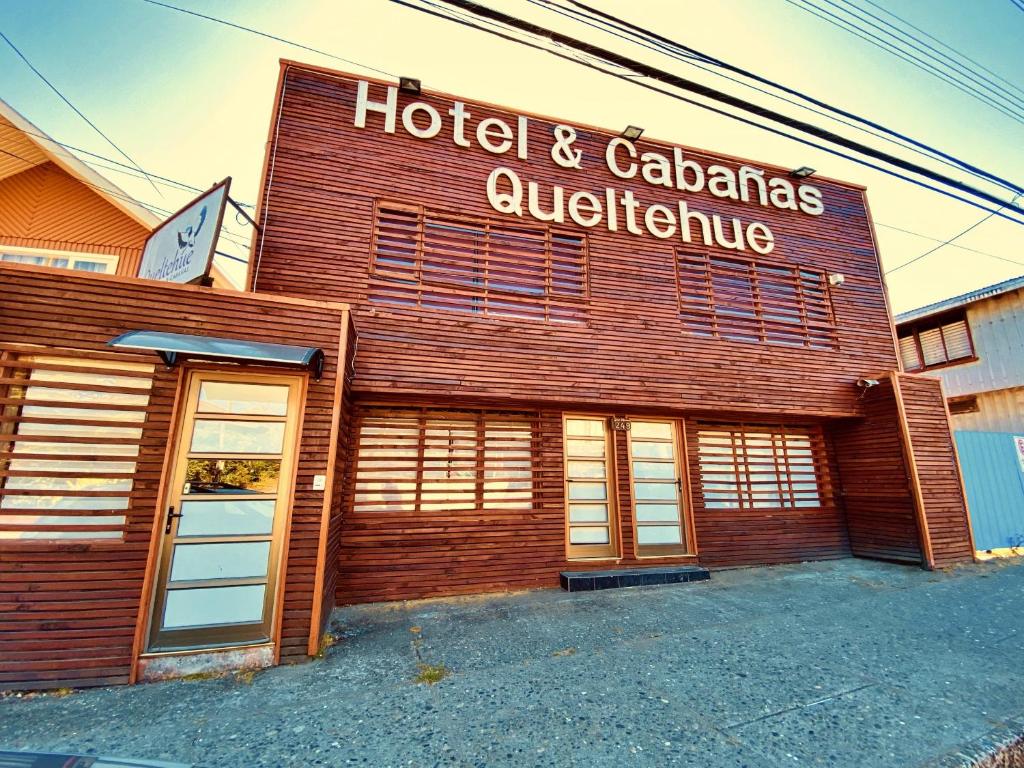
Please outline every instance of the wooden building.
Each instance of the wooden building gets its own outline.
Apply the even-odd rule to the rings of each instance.
[[[60,275],[53,268],[0,264],[0,339],[4,344],[0,471],[0,685],[42,686],[148,680],[208,665],[264,664],[314,654],[333,605],[558,585],[561,572],[778,563],[856,555],[941,567],[972,559],[971,531],[940,381],[902,374],[864,190],[844,182],[610,131],[285,61],[271,120],[247,291],[231,292],[112,276]],[[224,350],[263,342],[323,354],[323,371],[294,368],[298,357],[232,357]],[[80,457],[58,471],[37,444],[81,443],[84,429],[102,472]],[[25,405],[57,385],[49,414]],[[147,331],[145,345],[108,342],[131,331]],[[99,419],[67,412],[93,396]],[[181,334],[185,352],[167,357]]]

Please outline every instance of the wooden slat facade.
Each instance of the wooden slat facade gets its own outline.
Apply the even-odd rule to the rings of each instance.
[[[168,441],[172,438],[172,411],[179,388],[180,366],[168,371],[155,356],[111,352],[105,343],[126,330],[145,329],[318,346],[326,353],[325,373],[320,382],[309,381],[303,421],[284,588],[283,617],[279,647],[282,659],[305,658],[311,630],[318,541],[322,519],[323,491],[311,491],[313,475],[326,473],[341,334],[350,332],[347,310],[341,306],[100,275],[0,264],[0,337],[9,349],[156,364],[122,539],[71,541],[0,540],[0,688],[79,686],[127,682],[132,675],[133,645],[143,599],[143,589],[155,516],[164,514],[157,507]],[[196,367],[216,369],[217,363],[196,362]],[[253,371],[276,370],[262,366],[251,366]]]
[[[350,302],[360,337],[350,399],[358,414],[343,442],[355,439],[359,414],[376,405],[528,413],[535,427],[534,503],[530,511],[361,512],[354,508],[356,460],[352,452],[340,482],[337,599],[339,604],[554,585],[560,569],[698,561],[711,565],[771,563],[857,554],[914,559],[914,501],[905,482],[899,410],[854,386],[858,378],[899,365],[863,189],[814,176],[826,204],[821,217],[665,188],[616,177],[604,166],[604,148],[615,133],[576,125],[584,172],[559,169],[547,154],[555,120],[529,115],[530,157],[489,154],[473,143],[475,123],[497,117],[516,127],[516,112],[489,104],[470,102],[466,135],[473,147],[456,147],[450,119],[427,141],[402,130],[401,111],[413,101],[426,102],[446,117],[455,97],[398,93],[396,131],[384,133],[382,114],[370,112],[364,129],[354,127],[357,77],[284,61],[269,136],[259,216],[264,228],[249,286],[263,292]],[[694,555],[637,560],[627,433],[611,433],[618,517],[616,557],[598,560],[567,560],[562,415],[670,417],[686,432],[687,509],[696,535]],[[672,206],[683,196],[692,211],[766,222],[775,236],[775,251],[765,256],[568,223],[549,226],[547,240],[560,234],[585,238],[585,284],[567,323],[547,317],[551,288],[536,282],[538,265],[546,264],[536,219],[500,215],[486,201],[486,177],[499,164],[547,190],[558,183],[572,189],[632,191],[642,203]],[[729,424],[765,423],[802,428],[814,437],[820,470],[821,505],[709,510],[703,499],[696,443],[700,420]],[[748,273],[757,320],[716,319],[712,310],[716,289],[735,305],[735,285]],[[863,451],[878,437],[885,449],[877,461],[895,489],[883,499],[866,497]],[[744,161],[683,147],[686,157],[735,169]],[[636,149],[671,155],[671,145],[641,139]],[[369,99],[385,102],[387,84],[370,80]],[[496,279],[490,265],[495,241],[500,255]],[[756,163],[768,173],[784,177],[787,170]],[[500,306],[503,290],[520,296]],[[829,285],[833,273],[843,273],[840,287]],[[519,248],[519,264],[507,254]]]

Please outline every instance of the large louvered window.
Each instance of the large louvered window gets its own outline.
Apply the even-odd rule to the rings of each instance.
[[[905,370],[909,371],[949,365],[974,359],[975,355],[971,335],[966,316],[962,313],[955,316],[950,316],[903,327],[898,330],[900,355]]]
[[[0,461],[0,539],[119,539],[123,534],[152,383],[153,366],[149,364],[42,354],[18,355],[0,352]]]
[[[490,317],[523,318],[554,322],[579,322],[585,320],[587,293],[587,250],[585,237],[546,228],[521,226],[447,214],[419,206],[379,203],[376,208],[370,287],[370,300],[402,306],[468,312]]]
[[[530,510],[533,503],[533,420],[525,415],[463,412],[367,410],[358,417],[358,436],[353,507],[354,513],[378,513],[436,515],[484,510]]]
[[[825,451],[820,432],[816,430],[781,426],[699,424],[697,437],[701,484],[704,506],[708,510],[769,509],[823,507],[826,490],[822,486],[821,479],[824,475]]]
[[[781,266],[742,259],[679,251],[675,256],[680,317],[686,330],[693,334],[739,341],[759,342],[816,348],[834,348],[837,344],[836,329],[826,273],[794,266]]]

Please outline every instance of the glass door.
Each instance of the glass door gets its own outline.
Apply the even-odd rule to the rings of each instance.
[[[678,439],[675,421],[632,420],[629,436],[630,452],[630,467],[635,515],[637,552],[638,556],[665,556],[687,554],[687,549],[683,513],[683,482],[679,461]]]
[[[564,420],[565,490],[567,510],[567,524],[568,556],[572,558],[605,558],[617,556],[615,532],[615,511],[611,464],[612,449],[607,419],[602,417],[568,416]]]
[[[179,650],[265,642],[271,640],[281,542],[290,496],[302,378],[192,372],[190,380],[164,514],[164,535],[149,637],[149,651]]]

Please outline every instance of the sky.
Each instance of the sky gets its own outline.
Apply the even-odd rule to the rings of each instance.
[[[424,87],[573,122],[618,128],[631,124],[643,126],[650,137],[782,166],[810,166],[827,176],[866,185],[884,268],[892,270],[985,218],[985,212],[819,150],[753,128],[560,59],[381,0],[167,0],[179,6],[248,26],[333,54],[335,59],[137,0],[0,0],[0,30],[81,110],[145,170],[202,188],[231,175],[233,199],[255,204],[280,58],[295,59],[359,74],[409,75],[421,79]],[[591,4],[677,41],[890,127],[1010,180],[1024,184],[1024,125],[799,7],[800,0],[591,0]],[[893,310],[900,312],[1024,273],[1024,227],[991,216],[961,238],[887,277]],[[1008,0],[878,0],[884,7],[1024,90],[1019,54],[1024,46],[1024,13]],[[57,140],[126,163],[124,158],[58,98],[0,40],[0,97]],[[631,56],[883,148],[896,149],[851,129],[567,19],[528,0],[485,0],[491,6]],[[169,212],[181,208],[195,193],[150,183],[105,162],[82,156],[107,177],[144,203]],[[247,224],[228,213],[220,249],[244,258],[250,233]],[[833,14],[848,1],[879,15],[871,0],[812,0]],[[222,257],[218,263],[237,280],[245,267]],[[966,182],[966,174],[936,166]]]

